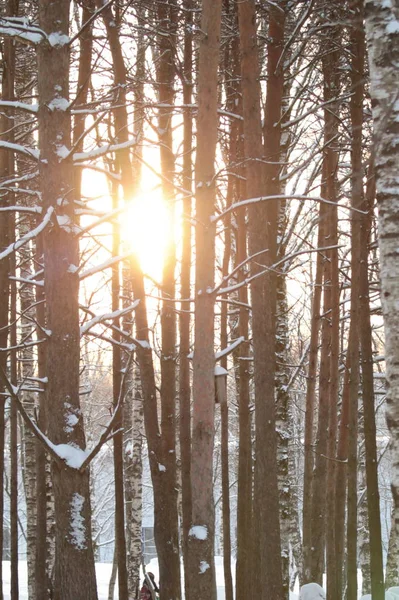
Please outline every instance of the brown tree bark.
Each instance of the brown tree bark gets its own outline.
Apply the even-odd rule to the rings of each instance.
[[[190,302],[182,301],[180,305],[179,324],[180,349],[179,366],[179,404],[180,414],[179,433],[181,468],[182,510],[182,538],[185,590],[185,596],[189,598],[188,549],[188,535],[191,523],[192,502],[191,497],[191,413],[190,400],[191,396],[189,355],[190,349]],[[192,111],[189,106],[192,101],[193,78],[192,69],[193,36],[192,32],[193,16],[193,0],[185,0],[184,43],[183,86],[183,100],[186,107],[183,116],[183,164],[182,177],[183,187],[187,192],[183,200],[182,235],[181,265],[180,286],[182,299],[190,298],[191,292],[191,246],[192,242],[191,229],[192,203],[191,195],[192,187]]]
[[[51,332],[49,336],[46,371],[48,376],[47,403],[51,408],[49,415],[49,436],[53,444],[66,444],[74,448],[85,449],[85,438],[79,398],[79,370],[80,342],[78,300],[79,276],[69,265],[79,265],[78,241],[73,230],[75,220],[74,211],[73,173],[71,159],[64,158],[64,148],[71,148],[71,129],[70,114],[68,110],[49,110],[48,106],[55,100],[58,106],[61,98],[69,99],[69,46],[65,42],[69,32],[69,2],[62,0],[55,1],[41,0],[39,4],[39,26],[49,37],[41,43],[38,51],[39,65],[38,81],[39,97],[39,145],[41,154],[40,177],[44,211],[52,211],[53,216],[52,225],[44,234],[44,260],[47,326]],[[54,600],[97,600],[97,596],[91,530],[91,519],[89,477],[88,471],[81,473],[76,469],[53,462],[52,471],[57,526],[56,532],[55,582]],[[74,426],[68,426],[73,415]]]
[[[276,296],[276,285],[274,273],[270,272],[251,280],[254,355],[256,456],[254,498],[256,513],[262,526],[254,527],[252,531],[256,548],[256,570],[259,574],[253,593],[262,598],[270,595],[277,599],[284,597],[282,580],[276,448],[274,382],[275,350],[275,336],[274,323]],[[259,197],[266,189],[266,194],[274,194],[278,181],[281,130],[280,125],[283,78],[277,67],[284,37],[284,4],[270,7],[268,62],[268,78],[265,114],[265,160],[278,164],[265,169],[265,188],[263,188],[263,175],[259,160],[263,155],[261,135],[259,73],[255,13],[255,4],[251,1],[239,3],[239,16],[243,102],[245,155],[247,162],[247,192],[250,197]],[[276,251],[277,217],[278,210],[276,202],[268,201],[267,206],[263,203],[255,204],[249,209],[249,251],[251,256],[267,250],[261,262],[271,265]],[[257,275],[262,267],[253,261],[251,265],[251,275]]]
[[[193,418],[191,468],[192,500],[192,524],[189,534],[189,552],[190,600],[203,597],[216,600],[216,587],[214,557],[214,525],[213,470],[215,384],[214,379],[214,294],[215,226],[211,221],[214,209],[216,195],[215,182],[215,160],[217,137],[218,74],[221,18],[221,0],[204,0],[201,24],[201,38],[199,50],[197,139],[197,149],[195,169],[196,193],[196,252],[197,256],[195,286],[195,342],[193,364]]]

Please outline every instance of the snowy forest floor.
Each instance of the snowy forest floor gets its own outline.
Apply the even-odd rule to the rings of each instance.
[[[108,588],[112,567],[112,563],[96,563],[96,569],[99,600],[108,600]],[[223,566],[223,558],[216,555],[215,559],[217,590],[218,595],[216,600],[225,600]],[[19,564],[20,600],[28,600],[27,583],[27,565],[26,561],[20,561]],[[10,586],[10,561],[3,561],[3,568],[4,600],[10,600],[10,596],[9,592]],[[159,573],[157,560],[153,559],[147,566],[147,570],[154,573],[157,582]],[[290,593],[290,600],[298,600],[299,596],[299,590],[297,585],[294,593]],[[361,590],[361,571],[359,571],[359,582],[358,580],[359,590]],[[116,589],[114,600],[118,600],[118,594]],[[232,564],[233,574],[235,565]]]

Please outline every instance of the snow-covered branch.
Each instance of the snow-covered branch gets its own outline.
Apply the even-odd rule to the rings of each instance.
[[[12,401],[16,403],[19,412],[29,430],[37,437],[44,447],[56,461],[62,460],[55,450],[53,445],[43,433],[30,417],[26,411],[24,406],[19,397],[19,388],[14,387],[9,380],[2,366],[0,364],[0,378],[8,392]]]
[[[324,247],[301,250],[284,257],[272,265],[266,267],[261,271],[253,275],[248,277],[244,280],[238,283],[228,287],[222,288],[218,286],[209,292],[207,293],[213,293],[217,292],[219,295],[223,294],[230,293],[239,289],[244,286],[250,284],[254,280],[272,270],[276,269],[283,264],[290,261],[294,258],[300,255],[309,253],[326,251],[340,248],[340,246],[334,245],[332,246]]]
[[[140,300],[138,299],[131,305],[127,307],[108,313],[100,315],[97,315],[85,323],[80,329],[80,335],[82,336],[86,333],[93,327],[98,324],[121,317],[132,312],[139,304]]]
[[[128,253],[123,255],[111,258],[104,262],[100,264],[90,268],[80,274],[80,281],[92,275],[102,271],[108,268],[110,268],[114,265],[130,257],[132,253]]]
[[[0,18],[0,35],[13,37],[23,43],[34,46],[40,43],[45,39],[48,39],[46,33],[36,26],[32,26],[26,18],[14,17]]]
[[[38,150],[36,149],[5,141],[0,141],[0,147],[26,156],[35,160],[39,160],[40,154]]]
[[[14,252],[41,233],[49,223],[52,215],[54,211],[54,207],[49,207],[41,223],[35,228],[18,240],[14,242],[0,254],[0,260],[4,258]]]
[[[349,211],[355,211],[364,215],[364,211],[348,206],[335,203],[337,202],[330,201],[324,198],[316,196],[294,195],[271,195],[269,196],[261,196],[259,197],[246,199],[233,204],[217,215],[211,217],[211,222],[216,222],[222,219],[231,212],[240,208],[241,208],[265,201],[284,200],[296,200],[320,202],[331,205],[338,206],[338,208],[345,209]]]

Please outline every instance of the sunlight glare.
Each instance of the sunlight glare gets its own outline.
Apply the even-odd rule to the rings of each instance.
[[[160,280],[162,272],[163,257],[167,242],[168,232],[168,213],[165,206],[160,188],[143,192],[138,196],[132,199],[130,206],[121,218],[121,239],[127,251],[131,250],[137,254],[143,271],[155,279]]]

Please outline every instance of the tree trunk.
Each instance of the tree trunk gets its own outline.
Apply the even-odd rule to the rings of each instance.
[[[254,526],[252,531],[256,555],[255,571],[260,576],[253,581],[255,588],[252,593],[260,598],[272,597],[278,600],[284,597],[282,581],[278,494],[275,419],[274,381],[275,351],[275,333],[273,324],[276,298],[274,274],[270,272],[251,280],[255,390],[256,457],[254,509],[263,527]],[[250,197],[257,197],[264,194],[262,168],[258,161],[263,155],[261,132],[259,69],[256,41],[256,23],[254,1],[240,2],[238,7],[240,35],[245,154],[246,158],[247,192]],[[282,82],[281,72],[276,73],[276,66],[281,52],[284,27],[281,11],[281,7],[271,7],[269,31],[268,89],[265,113],[265,133],[267,137],[267,145],[265,149],[265,160],[279,163],[280,149],[280,127],[275,125],[280,121]],[[265,252],[261,263],[272,264],[275,254],[276,242],[277,206],[269,201],[266,207],[263,203],[255,204],[249,209],[249,255]],[[279,167],[276,172],[267,172],[266,193],[274,194],[273,180],[278,176]],[[251,275],[257,275],[262,268],[256,263],[251,262]]]
[[[397,18],[398,1],[387,3],[379,0],[374,2],[368,1],[365,5],[366,34],[369,47],[369,59],[374,126],[376,178],[379,213],[379,241],[381,268],[381,296],[385,328],[387,385],[388,391],[386,415],[391,437],[392,477],[392,489],[395,511],[394,521],[397,532],[399,532],[399,338],[399,313],[396,308],[399,298],[399,286],[398,263],[396,255],[399,241],[399,221],[397,217],[399,204],[399,189],[397,183],[398,134],[397,129],[399,114],[397,71],[395,64],[399,57]],[[372,590],[373,596],[378,600],[383,597],[383,573],[380,565],[381,553],[371,551]],[[366,463],[368,490],[368,502],[374,501],[374,508],[378,501],[378,483],[376,477],[371,482],[371,464],[369,470]],[[372,513],[369,505],[370,531],[370,540],[373,545],[372,537],[377,544],[376,534],[380,523],[375,507]],[[365,420],[365,436],[371,435],[372,419],[367,425]],[[366,420],[366,407],[371,418],[372,406],[364,400]],[[374,457],[369,447],[365,455],[372,461]],[[366,361],[370,358],[363,354],[364,348],[362,343],[362,361]],[[378,563],[376,570],[373,574],[373,560]]]
[[[73,175],[71,160],[61,157],[65,148],[69,148],[71,143],[70,113],[66,110],[48,110],[49,103],[69,97],[69,45],[64,43],[69,31],[69,2],[64,0],[40,0],[39,5],[39,21],[41,29],[58,41],[53,45],[47,40],[40,45],[38,82],[39,92],[39,144],[41,155],[40,170],[43,210],[53,212],[54,217],[44,236],[44,259],[47,326],[51,332],[48,339],[47,368],[48,383],[47,402],[51,409],[51,417],[49,421],[49,437],[54,444],[64,444],[85,450],[85,440],[79,395],[79,373],[80,339],[78,304],[79,276],[70,266],[79,264],[79,253],[78,242],[74,232]],[[56,526],[55,586],[54,593],[55,600],[97,600],[97,595],[91,531],[91,515],[88,470],[82,473],[57,461],[52,464],[53,485],[55,502]]]
[[[167,210],[167,221],[164,226],[166,231],[166,246],[163,254],[161,324],[161,356],[160,360],[161,378],[160,396],[161,400],[161,426],[162,436],[161,440],[162,450],[161,458],[162,478],[162,496],[159,501],[163,503],[162,511],[168,515],[170,527],[163,541],[169,549],[168,556],[163,559],[167,561],[168,574],[159,580],[164,599],[173,597],[177,600],[181,598],[181,584],[179,552],[176,451],[176,318],[174,299],[175,295],[175,276],[176,254],[174,233],[175,213],[175,191],[174,187],[175,163],[173,148],[172,107],[174,100],[175,55],[176,31],[176,5],[173,0],[167,4],[159,3],[157,11],[158,25],[160,33],[158,41],[160,53],[157,72],[158,96],[161,107],[158,114],[160,154],[163,200]]]
[[[189,598],[188,545],[188,535],[191,523],[192,504],[191,495],[191,413],[190,400],[191,396],[190,377],[190,369],[188,355],[190,351],[190,303],[182,301],[180,305],[179,326],[180,346],[179,369],[179,402],[180,414],[179,433],[181,468],[182,510],[182,542],[184,567],[185,597]],[[187,192],[183,200],[182,235],[181,266],[180,286],[182,299],[190,299],[191,291],[191,226],[192,204],[191,196],[192,184],[192,111],[189,107],[192,101],[192,76],[193,63],[192,59],[193,41],[192,27],[193,21],[193,0],[185,0],[184,63],[183,98],[185,106],[183,117],[183,168],[182,175],[183,187]]]
[[[190,596],[187,600],[205,597],[210,600],[216,600],[216,587],[214,557],[214,524],[213,469],[215,386],[214,377],[214,293],[215,227],[211,222],[216,198],[215,175],[215,160],[217,137],[218,74],[221,18],[221,0],[204,0],[201,25],[202,34],[199,51],[197,139],[197,149],[195,170],[196,186],[196,255],[199,259],[196,264],[195,303],[195,342],[193,364],[193,417],[191,479],[192,489],[192,524],[189,534],[189,554]]]

